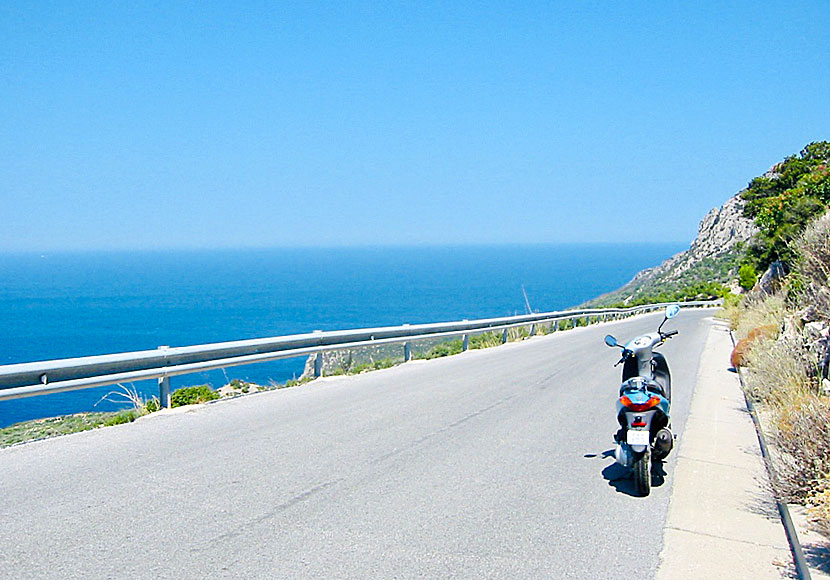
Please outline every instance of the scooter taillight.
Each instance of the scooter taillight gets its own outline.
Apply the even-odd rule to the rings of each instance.
[[[645,411],[655,407],[660,403],[660,398],[656,396],[652,396],[644,403],[633,403],[626,394],[619,398],[621,404],[628,409],[639,412]]]

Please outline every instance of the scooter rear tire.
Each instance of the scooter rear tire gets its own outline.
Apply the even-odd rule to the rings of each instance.
[[[649,495],[651,486],[651,470],[650,451],[648,448],[640,457],[635,459],[633,464],[634,476],[634,480],[637,493],[644,497]]]

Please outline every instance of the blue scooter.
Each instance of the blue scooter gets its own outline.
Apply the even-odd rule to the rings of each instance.
[[[651,488],[651,463],[662,461],[670,452],[673,446],[674,438],[670,430],[671,377],[665,357],[653,350],[679,331],[662,332],[662,328],[666,321],[677,316],[681,308],[677,305],[670,305],[666,309],[664,318],[656,332],[639,336],[621,346],[612,335],[605,336],[605,342],[608,346],[622,348],[622,356],[615,366],[623,364],[622,381],[616,406],[618,422],[621,426],[614,438],[616,443],[615,458],[618,463],[633,470],[635,485],[638,493],[647,497]]]

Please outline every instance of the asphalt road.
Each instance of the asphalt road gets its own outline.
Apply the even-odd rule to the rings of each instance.
[[[150,416],[135,423],[0,450],[0,578],[549,578],[610,579],[654,577],[673,474],[674,456],[666,463],[667,479],[646,498],[634,497],[632,483],[608,455],[615,429],[614,405],[619,383],[618,351],[606,347],[601,339],[609,331],[621,339],[655,329],[661,316],[649,315],[632,320],[603,324],[429,362],[416,362],[361,376],[325,379],[303,386]],[[689,311],[666,324],[681,333],[662,348],[673,372],[674,428],[681,436],[712,310]]]

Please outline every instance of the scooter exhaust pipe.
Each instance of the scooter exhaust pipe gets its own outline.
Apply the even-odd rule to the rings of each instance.
[[[673,447],[674,439],[673,435],[668,428],[661,428],[655,436],[653,446],[655,458],[660,459],[665,458],[671,451]]]
[[[616,462],[625,467],[631,467],[633,464],[633,459],[630,448],[624,443],[619,443],[615,450],[615,458]]]

